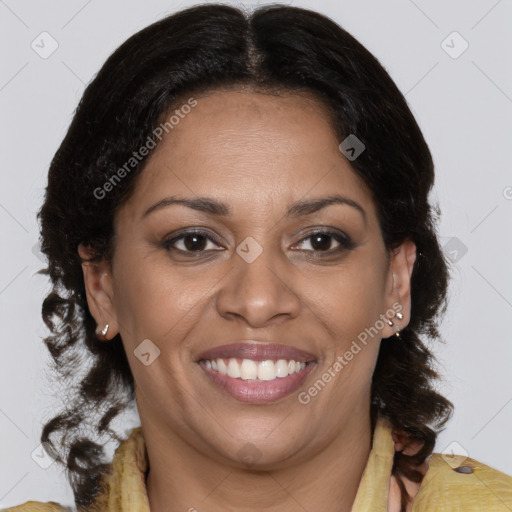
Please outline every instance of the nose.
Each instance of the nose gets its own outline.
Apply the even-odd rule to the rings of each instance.
[[[252,327],[264,327],[274,322],[294,318],[300,313],[301,301],[293,285],[293,272],[294,266],[285,262],[273,251],[266,248],[254,261],[247,261],[237,253],[233,255],[233,266],[223,281],[223,285],[217,295],[217,310],[222,317],[229,319],[242,319]]]

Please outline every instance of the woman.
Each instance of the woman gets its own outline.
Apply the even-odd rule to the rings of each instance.
[[[85,92],[66,136],[51,165],[45,201],[41,209],[42,251],[47,255],[53,290],[43,304],[43,317],[53,333],[46,341],[60,374],[68,377],[83,367],[82,346],[95,358],[73,401],[44,427],[41,438],[51,455],[67,468],[78,510],[154,511],[416,511],[447,510],[506,510],[512,506],[512,478],[471,458],[432,454],[437,434],[452,414],[452,404],[434,390],[433,357],[421,337],[439,338],[438,321],[446,306],[448,267],[436,237],[434,211],[427,198],[435,177],[430,152],[405,100],[379,62],[350,35],[326,17],[312,11],[281,5],[261,7],[248,16],[234,7],[210,5],[183,10],[136,33],[110,57]],[[135,399],[142,424],[125,439],[109,427],[113,420]],[[103,443],[81,435],[87,419],[96,435],[112,436],[121,443],[112,462],[104,456]],[[58,504],[28,502],[11,510],[64,510]]]

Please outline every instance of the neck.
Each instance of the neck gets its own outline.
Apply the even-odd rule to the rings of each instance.
[[[253,512],[264,510],[271,512],[295,512],[299,510],[321,510],[325,512],[350,512],[371,450],[372,436],[369,414],[350,416],[332,441],[319,452],[287,466],[274,469],[244,469],[231,464],[220,463],[218,458],[209,456],[178,436],[158,428],[158,423],[149,420],[143,428],[150,467],[146,483],[151,512],[191,512],[236,510],[240,512]]]

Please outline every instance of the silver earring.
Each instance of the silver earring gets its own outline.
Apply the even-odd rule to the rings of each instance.
[[[397,318],[402,319],[403,319],[403,314],[401,312],[397,312],[396,315]],[[396,337],[399,338],[400,338],[400,330],[401,329],[397,328],[397,332],[395,334]]]
[[[100,334],[100,333],[104,336],[105,336],[108,330],[109,324],[108,326],[108,322],[100,332],[99,325],[98,328],[96,330],[96,334]]]
[[[401,312],[397,312],[395,316],[400,319],[404,318],[403,317],[403,315]],[[395,336],[398,338],[400,338],[400,330],[397,326],[397,331],[395,332]],[[390,320],[388,318],[388,325],[392,327],[395,324]]]

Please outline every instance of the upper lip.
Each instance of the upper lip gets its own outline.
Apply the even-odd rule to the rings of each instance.
[[[309,353],[288,345],[273,343],[265,343],[249,340],[245,340],[241,342],[214,347],[203,352],[199,355],[197,360],[211,360],[220,358],[227,359],[232,358],[249,359],[257,361],[270,360],[280,360],[278,359],[293,360],[299,362],[310,362],[316,360],[315,356]]]

